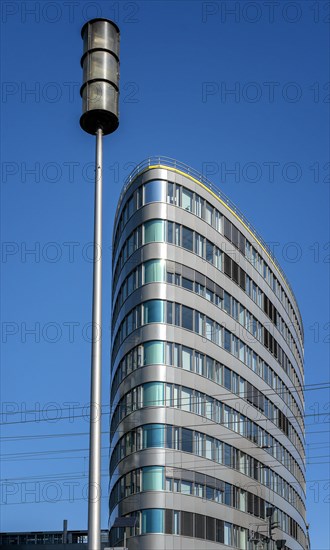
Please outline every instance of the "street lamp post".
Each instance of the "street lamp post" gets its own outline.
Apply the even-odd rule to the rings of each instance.
[[[80,121],[81,128],[88,133],[96,136],[95,182],[93,284],[92,335],[90,409],[89,481],[88,490],[88,550],[101,550],[101,397],[102,349],[102,144],[103,136],[114,132],[119,125],[118,110],[119,86],[119,30],[116,24],[109,20],[99,18],[88,21],[83,27],[81,32],[84,46],[81,62],[83,70],[83,83],[80,91],[83,103],[83,111]]]

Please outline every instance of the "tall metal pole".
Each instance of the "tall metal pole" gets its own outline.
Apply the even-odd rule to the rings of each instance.
[[[91,378],[90,419],[89,477],[88,506],[88,550],[101,550],[101,478],[100,474],[101,468],[101,389],[102,345],[102,142],[103,132],[99,128],[96,133],[95,189],[94,222],[94,252],[93,275],[93,302],[92,325],[92,345]]]
[[[119,58],[120,32],[118,27],[112,20],[101,18],[95,18],[85,23],[82,28],[81,33],[83,40],[83,54],[81,60],[81,64],[83,71],[83,83],[80,91],[82,98],[82,114],[80,118],[80,125],[83,130],[96,137],[95,188],[94,219],[94,253],[93,278],[92,345],[91,372],[90,417],[88,510],[88,550],[101,550],[101,421],[102,417],[101,404],[102,318],[102,142],[103,136],[111,134],[118,128],[119,122],[118,106],[119,102]]]

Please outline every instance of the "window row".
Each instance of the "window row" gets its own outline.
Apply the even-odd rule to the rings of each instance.
[[[119,385],[124,378],[139,367],[151,365],[162,365],[164,364],[180,368],[189,368],[194,372],[211,380],[231,391],[242,398],[246,398],[248,394],[248,382],[243,378],[220,363],[208,356],[184,346],[170,342],[155,341],[146,342],[134,348],[124,356],[119,365],[112,381],[111,390],[111,402],[113,403],[116,391]],[[304,487],[304,477],[297,463],[292,459],[288,468],[298,480],[302,487]],[[279,494],[291,502],[291,497],[286,496],[292,490],[294,491],[290,485],[281,485],[282,482],[277,485],[285,491]],[[273,445],[273,439],[270,435],[269,446],[267,452],[272,453]],[[283,484],[287,483],[283,480]]]
[[[218,463],[237,470],[257,480],[261,473],[260,469],[261,463],[255,459],[233,447],[214,438],[193,430],[186,428],[179,428],[171,425],[155,424],[149,424],[137,428],[127,433],[119,440],[112,453],[110,464],[110,474],[112,474],[117,463],[123,458],[136,451],[149,448],[167,448],[179,450],[216,461]],[[291,524],[292,518],[278,509],[278,517],[277,521],[280,522],[283,529]],[[296,528],[301,530],[300,526],[295,522]],[[284,519],[285,515],[288,519]]]
[[[125,417],[137,410],[147,407],[171,407],[195,414],[221,425],[247,439],[262,448],[272,447],[272,454],[277,460],[285,465],[289,458],[286,454],[287,447],[281,445],[272,434],[243,414],[219,400],[195,389],[175,384],[154,381],[133,388],[121,398],[113,412],[110,431],[111,435],[115,433],[118,425]],[[274,424],[293,442],[289,432],[293,431],[292,425],[279,409],[268,400],[265,408],[265,399],[262,395],[263,414],[268,414],[270,421]],[[247,383],[248,391],[246,399],[252,403],[252,398],[257,395],[254,387]],[[297,443],[292,445],[303,455],[303,450]],[[265,419],[260,416],[257,420],[264,423]],[[248,410],[250,406],[244,406],[243,411]],[[272,432],[278,432],[271,427]]]
[[[148,491],[162,491],[180,493],[184,495],[193,496],[228,506],[263,519],[266,517],[266,508],[272,505],[257,495],[250,492],[249,488],[257,489],[255,483],[247,483],[245,487],[239,487],[210,476],[189,470],[178,468],[159,466],[149,466],[133,470],[122,476],[115,484],[111,492],[109,502],[110,513],[119,502],[126,497]],[[288,531],[289,516],[285,514],[283,520],[283,531]],[[276,519],[279,510],[275,507],[274,515]]]
[[[187,239],[183,236],[190,233],[194,251],[221,271],[223,271],[227,276],[231,276],[236,283],[240,285],[257,305],[261,291],[253,281],[246,275],[245,271],[241,268],[226,254],[221,252],[219,248],[199,234],[184,226],[171,222],[166,222],[165,220],[153,219],[137,227],[125,242],[119,256],[114,272],[114,278],[113,289],[117,285],[119,273],[123,265],[131,254],[141,246],[153,242],[166,242],[187,248]],[[287,356],[282,349],[277,358],[280,365],[291,378],[293,385],[297,385],[299,380],[294,368]],[[237,268],[237,272],[240,277],[236,280],[232,275],[232,267],[234,263]],[[222,262],[224,257],[224,265],[232,266],[226,270],[223,269]],[[276,350],[281,347],[277,345]]]
[[[284,498],[299,510],[302,515],[304,514],[304,505],[296,490],[272,469],[268,463],[264,464],[255,458],[231,445],[192,429],[160,424],[150,424],[133,429],[122,436],[114,447],[110,462],[110,475],[112,475],[119,461],[132,453],[149,448],[159,447],[179,450],[212,460],[228,468],[232,468],[264,485]],[[301,475],[299,482],[301,487],[304,488],[304,482]],[[271,455],[270,448],[265,450]]]
[[[136,518],[135,528],[126,528],[127,537],[151,533],[178,535],[212,541],[220,543],[243,550],[252,550],[254,543],[248,541],[249,530],[219,519],[186,511],[167,509],[157,509],[153,508],[135,512],[129,515]],[[117,546],[123,542],[123,528],[112,528],[110,532],[110,546]]]
[[[244,341],[240,339],[231,332],[212,319],[196,310],[176,302],[155,299],[140,303],[127,314],[122,321],[113,340],[113,356],[112,365],[120,346],[125,339],[136,329],[151,323],[163,323],[172,324],[193,332],[212,342],[234,356],[242,362],[249,368],[257,372],[257,368],[260,363],[260,358]],[[287,436],[296,447],[300,455],[304,456],[302,441],[296,431],[290,423]]]
[[[180,492],[184,494],[197,496],[236,508],[244,512],[248,512],[263,518],[265,517],[264,507],[261,502],[254,506],[250,504],[251,500],[248,489],[251,487],[256,488],[255,481],[249,482],[243,487],[237,487],[206,475],[189,470],[174,469],[167,467],[165,473],[165,466],[151,466],[132,471],[121,477],[115,484],[110,496],[110,513],[120,500],[130,495],[144,491],[171,491]],[[275,492],[284,498],[297,509],[300,514],[305,518],[305,510],[302,500],[294,490],[279,476],[275,474],[273,484]]]
[[[116,229],[114,243],[114,254],[124,226],[135,211],[144,205],[154,202],[165,202],[174,205],[194,214],[205,221],[225,237],[245,256],[267,283],[283,305],[294,325],[297,333],[300,337],[302,344],[303,338],[301,323],[301,318],[299,323],[294,309],[283,287],[269,266],[263,259],[256,249],[257,243],[251,243],[232,223],[207,201],[199,195],[180,185],[162,180],[151,180],[136,190],[129,198],[123,210]]]
[[[241,325],[247,330],[271,352],[280,363],[283,369],[288,369],[287,363],[288,359],[285,353],[270,332],[253,316],[251,312],[220,286],[201,273],[178,263],[162,259],[152,259],[139,265],[129,273],[122,283],[117,295],[113,309],[112,324],[114,325],[121,307],[129,295],[137,289],[146,284],[156,282],[165,282],[179,286],[196,293],[211,302],[234,318]],[[296,346],[290,347],[302,370],[302,362]],[[258,305],[262,308],[262,298],[269,300],[255,284],[258,294]]]
[[[126,376],[141,366],[163,364],[186,370],[207,378],[224,387],[241,398],[246,400],[273,421],[275,416],[279,419],[279,409],[261,392],[241,376],[212,358],[189,347],[170,342],[154,341],[148,341],[128,352],[120,362],[113,377],[111,389],[111,402],[113,402],[119,385]],[[279,394],[284,401],[288,401],[287,394],[291,395],[288,389],[283,390],[281,381],[266,364],[260,376],[264,379],[273,391],[266,395]],[[304,434],[303,418],[297,406],[293,415],[296,419]],[[278,411],[275,415],[274,408]]]

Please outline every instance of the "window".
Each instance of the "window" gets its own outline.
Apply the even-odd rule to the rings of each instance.
[[[182,451],[192,453],[193,451],[193,431],[189,429],[185,428],[182,428],[182,435],[181,433],[182,439]]]
[[[197,233],[195,233],[195,253],[200,256],[203,257],[204,255],[204,240],[202,236]]]
[[[223,463],[223,459],[222,455],[223,443],[220,441],[216,441],[215,439],[215,454],[216,454],[215,458],[216,462],[221,463],[219,464]]]
[[[206,436],[205,443],[205,458],[207,458],[212,460],[213,459],[212,452],[212,448],[213,438]]]
[[[164,342],[151,341],[144,344],[144,365],[159,364],[164,364]]]
[[[204,485],[203,485],[199,483],[195,483],[195,496],[197,496],[203,498],[204,496]]]
[[[143,407],[156,406],[164,406],[164,383],[160,382],[151,382],[143,385]]]
[[[173,513],[173,534],[179,535],[180,533],[180,511],[176,510],[174,510]]]
[[[205,396],[205,417],[211,420],[213,419],[213,414],[212,416],[213,408],[213,398],[211,397]]]
[[[188,370],[191,371],[192,369],[192,350],[189,348],[183,346],[182,349],[182,367],[184,370]]]
[[[175,193],[175,202],[176,206],[181,206],[180,195],[181,186],[177,185],[176,184]]]
[[[193,231],[190,229],[184,226],[182,226],[182,247],[188,250],[193,251]]]
[[[163,242],[165,233],[164,230],[164,220],[150,220],[144,224],[144,243],[146,244],[152,242]]]
[[[153,282],[165,282],[165,260],[152,260],[145,262],[144,267],[145,265],[145,284]]]
[[[229,352],[231,351],[231,333],[225,329],[224,332],[224,349]]]
[[[174,223],[169,221],[167,223],[167,242],[169,243],[173,243],[173,239]]]
[[[144,204],[155,202],[165,202],[165,188],[166,182],[159,180],[155,180],[149,182],[145,184],[144,189]]]
[[[205,296],[208,301],[213,302],[214,297],[214,293],[210,290],[207,287],[206,289]]]
[[[148,509],[142,511],[142,525],[141,532],[142,534],[149,533],[164,533],[164,510],[160,509]]]
[[[224,218],[224,234],[226,238],[230,241],[231,241],[231,225],[232,225],[230,221],[225,217]]]
[[[213,322],[211,318],[206,317],[206,326],[205,335],[208,340],[212,340],[213,332]]]
[[[192,537],[193,535],[193,513],[189,512],[182,511],[181,514],[181,535],[184,536],[188,536]]]
[[[205,220],[208,224],[212,225],[212,218],[213,208],[207,201],[205,204]]]
[[[142,491],[160,491],[164,490],[164,467],[158,466],[152,466],[148,467],[144,467],[142,470]]]
[[[189,412],[191,411],[191,407],[192,401],[193,391],[188,388],[182,388],[181,395],[181,409]],[[193,451],[188,451],[191,452]]]
[[[193,281],[184,277],[182,277],[182,287],[189,290],[193,291]]]
[[[229,445],[225,443],[224,446],[224,464],[227,466],[232,467],[231,458],[231,449],[230,445]]]
[[[243,362],[244,362],[245,354],[245,346],[243,342],[241,341],[239,341],[239,359]]]
[[[209,500],[214,500],[214,491],[213,487],[207,486],[206,487],[206,499]]]
[[[174,315],[175,313],[174,323],[176,326],[180,326],[180,304],[176,303],[174,305]]]
[[[164,440],[164,426],[161,424],[150,424],[143,427],[143,449],[149,448],[156,447],[164,448],[165,441]]]
[[[174,204],[174,184],[169,182],[168,183],[167,198],[167,202],[171,204]]]
[[[144,303],[144,322],[145,324],[157,322],[164,322],[164,302],[161,300],[151,300]]]
[[[171,384],[166,384],[166,390],[165,405],[168,407],[173,407],[173,385]]]
[[[231,313],[231,299],[230,295],[226,292],[224,291],[223,309],[229,314]]]
[[[195,311],[195,332],[198,334],[203,335],[204,316],[200,313],[197,311]]]
[[[209,242],[211,241],[206,240],[206,259],[208,262],[213,263],[213,243]]]
[[[207,356],[206,357],[206,377],[213,381],[214,377],[214,371],[213,367],[214,363],[213,359]]]
[[[132,195],[128,201],[127,206],[128,213],[128,217],[129,219],[132,215],[134,211],[134,196]]]
[[[231,546],[232,544],[232,524],[225,522],[224,523],[224,544],[227,545]]]
[[[204,375],[204,355],[199,353],[195,351],[195,371],[197,374]]]
[[[216,209],[215,211],[215,221],[214,225],[217,231],[220,232],[221,232],[221,215]]]
[[[204,202],[204,201],[199,195],[195,195],[195,199],[196,215],[201,218],[202,216],[202,206]]]
[[[173,430],[172,426],[168,425],[166,427],[166,445],[168,448],[172,448],[173,446]],[[172,490],[171,488],[170,490]]]
[[[135,289],[135,281],[136,277],[135,275],[135,271],[129,275],[127,279],[127,293],[128,295],[132,293]]]
[[[179,224],[175,224],[174,237],[174,244],[178,246],[180,246],[180,235],[181,231],[180,230],[181,228]]]
[[[182,208],[190,212],[192,212],[193,197],[193,193],[188,190],[184,188],[182,188]]]
[[[198,538],[205,539],[205,516],[200,514],[195,513],[195,537]]]
[[[232,228],[232,242],[237,249],[239,246],[239,232],[237,228],[233,225]]]
[[[232,261],[230,257],[226,254],[224,254],[224,272],[227,276],[231,277],[231,265]]]
[[[171,478],[166,477],[165,482],[165,490],[169,492],[172,492],[173,490],[173,479]]]
[[[224,384],[225,388],[231,391],[231,370],[226,367],[224,369]]]
[[[182,327],[192,331],[193,329],[193,309],[190,308],[186,306],[182,305]]]
[[[191,482],[184,480],[182,480],[181,483],[181,493],[188,495],[191,495],[192,493],[192,489],[193,487]]]

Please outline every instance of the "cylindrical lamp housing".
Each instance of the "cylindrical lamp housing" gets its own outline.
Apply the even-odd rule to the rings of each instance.
[[[80,119],[81,128],[91,134],[95,134],[98,129],[102,129],[104,135],[110,134],[116,130],[119,124],[118,104],[119,100],[119,53],[120,31],[116,24],[110,20],[98,18],[88,21],[82,28],[81,34],[83,39],[83,55],[81,59],[81,63],[83,70],[83,83],[80,91],[82,98],[82,107],[83,113]]]

